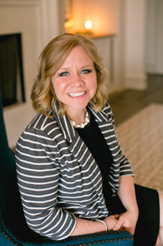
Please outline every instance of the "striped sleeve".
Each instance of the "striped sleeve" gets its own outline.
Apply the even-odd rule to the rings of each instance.
[[[76,225],[76,220],[74,215],[63,209],[58,206],[57,196],[60,171],[60,167],[55,158],[54,154],[52,154],[56,152],[56,147],[53,142],[51,138],[44,132],[40,130],[32,129],[26,129],[20,138],[17,144],[16,152],[17,172],[18,183],[21,196],[24,213],[27,223],[30,228],[37,233],[41,235],[49,238],[53,240],[60,240],[66,238],[71,234],[74,229]]]
[[[118,151],[119,156],[120,166],[120,176],[125,176],[129,175],[130,176],[134,176],[133,171],[131,167],[131,165],[129,161],[124,154],[122,149],[121,148],[119,143],[118,142],[119,153]]]

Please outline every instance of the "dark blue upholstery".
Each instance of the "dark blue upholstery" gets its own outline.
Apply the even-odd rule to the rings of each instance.
[[[13,154],[8,145],[5,127],[3,117],[3,110],[1,96],[0,92],[0,246],[11,246],[15,245],[24,246],[30,246],[39,245],[46,246],[77,245],[82,246],[99,244],[98,245],[102,245],[107,244],[111,246],[133,246],[133,238],[130,233],[126,231],[122,232],[107,232],[68,238],[68,239],[62,241],[56,242],[50,240],[42,237],[30,230],[25,221],[18,189],[16,177],[15,159]],[[14,125],[13,130],[14,132]]]

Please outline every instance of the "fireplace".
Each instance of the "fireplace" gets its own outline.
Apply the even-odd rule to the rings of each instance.
[[[1,89],[3,107],[9,106],[16,103],[21,102],[25,102],[24,80],[23,71],[22,47],[21,40],[21,34],[19,33],[15,33],[17,34],[0,35],[0,91]]]

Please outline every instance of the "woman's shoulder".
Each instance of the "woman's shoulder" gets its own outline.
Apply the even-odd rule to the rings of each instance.
[[[53,142],[54,146],[60,139],[62,134],[56,121],[55,117],[51,117],[51,118],[45,115],[41,114],[37,114],[33,119],[28,125],[22,133],[18,140],[18,144],[20,142],[23,146],[23,143],[27,143],[28,142],[29,144],[38,143],[43,143],[43,144],[51,146],[52,142]]]
[[[33,133],[37,135],[46,135],[51,138],[51,132],[59,130],[59,128],[56,120],[54,116],[51,114],[48,116],[47,116],[43,114],[36,114],[34,118],[32,120],[27,126],[24,131],[24,133],[28,134],[29,133]]]
[[[50,111],[49,116],[47,116],[43,114],[36,114],[34,118],[31,121],[26,128],[27,129],[32,129],[45,130],[46,127],[50,125],[51,125],[51,126],[56,124],[56,121],[54,117],[53,117],[51,112]]]

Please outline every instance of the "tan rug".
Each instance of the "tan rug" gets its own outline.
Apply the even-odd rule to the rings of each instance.
[[[132,117],[116,127],[116,131],[122,148],[125,154],[129,160],[132,166],[135,175],[134,180],[135,183],[146,186],[151,188],[155,188],[163,191],[163,105],[159,104],[151,104]]]

